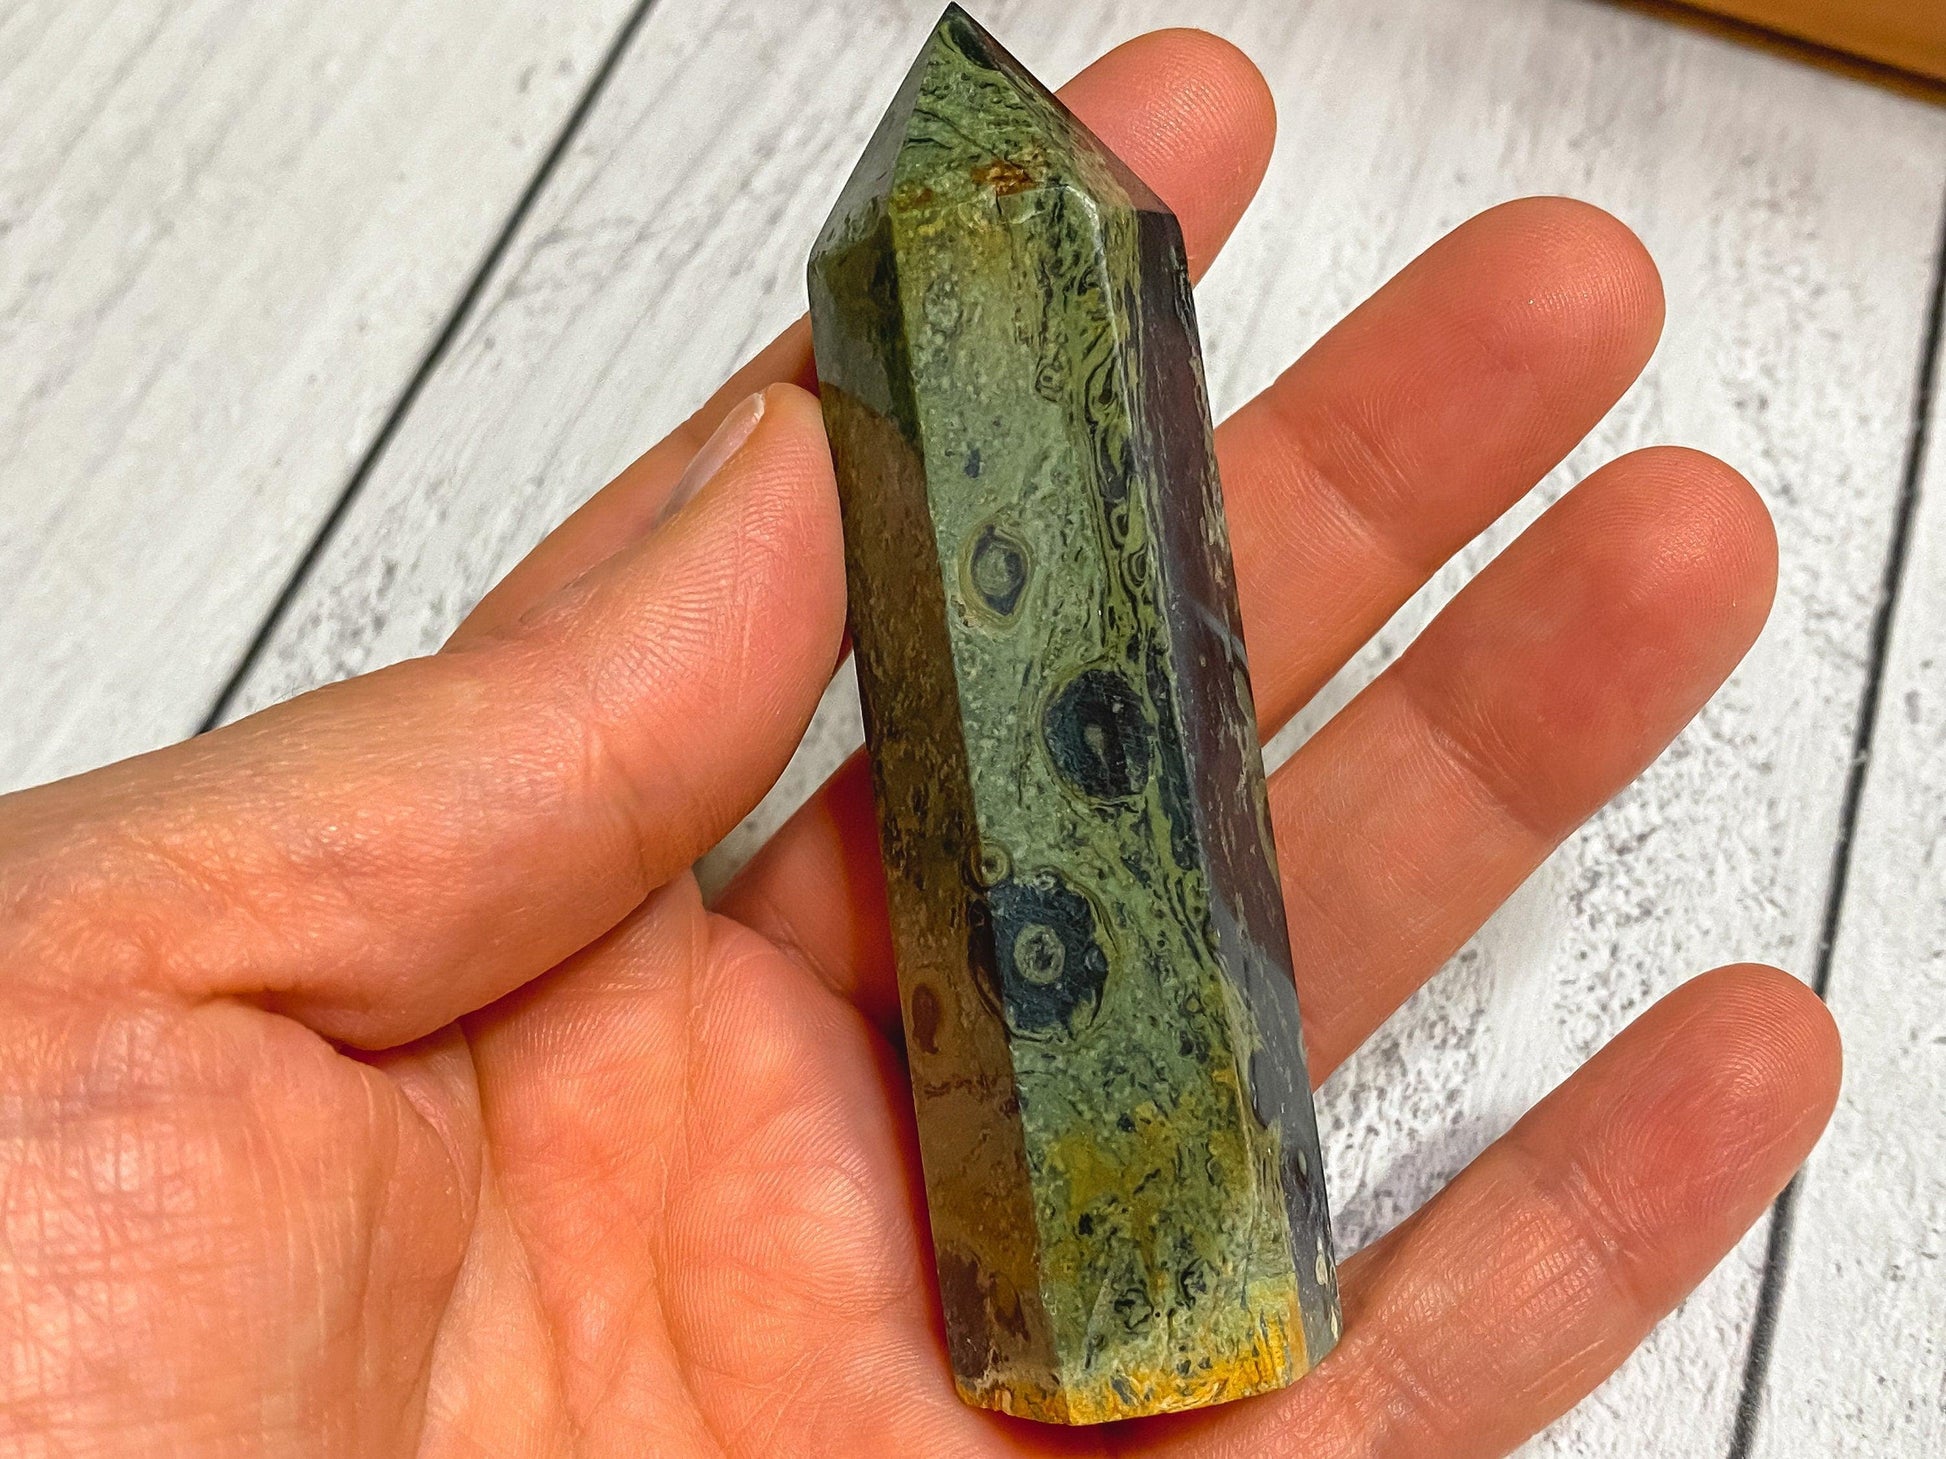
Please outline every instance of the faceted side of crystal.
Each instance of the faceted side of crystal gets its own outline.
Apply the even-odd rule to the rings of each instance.
[[[950,9],[880,129],[813,253],[810,282],[820,379],[843,499],[853,621],[941,1290],[956,1378],[969,1400],[1044,1420],[1088,1422],[1215,1402],[1287,1383],[1328,1349],[1337,1321],[1313,1126],[1180,237],[1163,206],[962,13]]]
[[[1342,1331],[1329,1214],[1260,749],[1213,442],[1185,250],[1176,217],[1158,204],[1138,213],[1138,304],[1130,324],[1140,368],[1132,372],[1138,471],[1158,529],[1157,564],[1174,673],[1154,676],[1157,702],[1171,701],[1186,784],[1185,810],[1208,868],[1211,925],[1226,974],[1243,998],[1258,1038],[1246,1065],[1247,1086],[1258,1120],[1278,1133],[1281,1181],[1294,1254],[1305,1348],[1313,1364],[1334,1346]]]
[[[954,1372],[967,1391],[1033,1393],[1046,1419],[1064,1419],[1051,1332],[1040,1299],[1038,1235],[1006,1028],[971,975],[967,957],[973,914],[968,861],[978,833],[947,619],[947,590],[937,557],[896,285],[889,220],[869,201],[852,215],[856,235],[820,252],[812,277],[824,418],[840,482],[852,630],[879,820],[939,1281]]]

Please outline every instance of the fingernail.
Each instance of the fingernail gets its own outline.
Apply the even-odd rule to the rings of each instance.
[[[683,508],[745,443],[761,420],[765,411],[765,396],[760,392],[750,396],[731,409],[710,437],[692,458],[670,492],[657,519],[658,526]]]

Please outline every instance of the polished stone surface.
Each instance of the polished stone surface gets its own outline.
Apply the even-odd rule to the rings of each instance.
[[[1286,1385],[1330,1350],[1340,1323],[1324,1189],[1183,245],[1174,215],[957,6],[944,15],[860,161],[812,254],[810,284],[820,386],[842,494],[853,623],[942,1302],[959,1391],[972,1402],[1044,1420],[1083,1423],[1197,1406]]]

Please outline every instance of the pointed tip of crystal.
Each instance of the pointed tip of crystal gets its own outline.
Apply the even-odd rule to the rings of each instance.
[[[812,259],[855,238],[884,212],[901,186],[925,199],[983,188],[1012,192],[1049,182],[1098,194],[1102,179],[1110,179],[1125,205],[1144,212],[1167,210],[1164,204],[1043,84],[958,3],[947,4],[871,136],[820,235]]]
[[[930,51],[946,36],[955,34],[963,43],[970,41],[985,51],[1002,56],[1008,55],[990,32],[959,3],[949,3],[942,12],[929,37],[926,49]]]
[[[943,36],[955,33],[988,49],[1004,54],[1003,50],[987,29],[966,9],[955,0],[944,8],[929,34],[927,50],[937,45]]]

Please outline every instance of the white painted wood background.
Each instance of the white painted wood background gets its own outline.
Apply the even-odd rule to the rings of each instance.
[[[1437,234],[1500,198],[1556,190],[1600,202],[1642,233],[1665,273],[1670,328],[1643,382],[1547,485],[1439,577],[1272,749],[1287,754],[1562,486],[1614,452],[1666,439],[1717,451],[1752,475],[1776,513],[1785,565],[1771,627],[1731,684],[1642,782],[1563,848],[1452,965],[1326,1087],[1322,1101],[1342,1240],[1356,1246],[1395,1222],[1655,997],[1702,967],[1754,956],[1824,980],[1849,1043],[1845,1099],[1777,1241],[1761,1226],[1616,1378],[1526,1451],[1554,1456],[1937,1455],[1946,1451],[1946,446],[1914,448],[1946,199],[1946,108],[1594,0],[987,0],[982,17],[1039,72],[1060,77],[1120,38],[1160,24],[1201,24],[1242,44],[1271,78],[1282,134],[1264,193],[1200,293],[1214,396],[1230,409]],[[725,372],[801,309],[803,252],[936,6],[933,0],[344,0],[15,0],[0,8],[0,789],[45,779],[160,743],[306,687],[434,647],[485,587],[563,514],[694,407]],[[842,676],[779,789],[710,863],[719,878],[857,741],[855,703]]]

